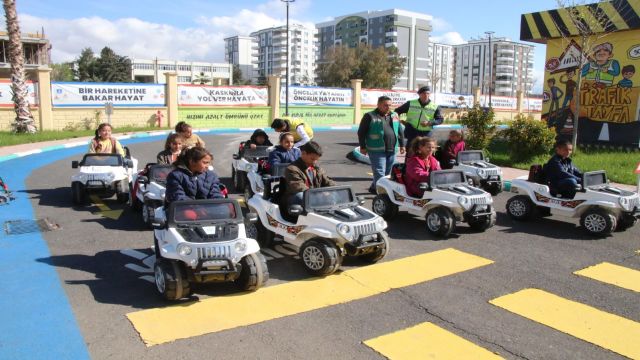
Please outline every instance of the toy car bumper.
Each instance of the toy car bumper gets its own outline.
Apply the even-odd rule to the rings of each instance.
[[[238,269],[231,258],[225,257],[212,257],[210,258],[203,258],[199,259],[197,264],[193,272],[194,275],[201,275],[224,274],[235,274],[239,273]],[[217,269],[215,270],[208,269],[209,267]]]
[[[502,181],[500,177],[501,176],[490,176],[486,179],[484,179],[480,180],[480,183],[483,188],[488,187],[494,187],[501,188],[502,186]]]
[[[633,219],[640,219],[640,208],[636,207],[633,211],[629,212],[626,212],[622,214],[623,217],[630,220]]]
[[[344,246],[346,251],[349,256],[357,256],[369,253],[375,251],[379,246],[384,244],[383,235],[379,233],[378,234],[362,235],[359,236],[358,239],[345,243]]]
[[[492,215],[494,211],[491,205],[473,205],[470,210],[463,213],[463,217],[466,222],[469,222],[469,220],[475,220],[488,217]]]

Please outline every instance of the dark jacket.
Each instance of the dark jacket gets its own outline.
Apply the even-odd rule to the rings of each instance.
[[[397,135],[393,128],[393,121],[390,114],[385,117],[383,125],[383,134],[379,134],[384,137],[385,148],[385,152],[390,152],[395,153],[396,140],[399,147],[404,147],[404,136],[402,131],[398,131]],[[372,119],[370,114],[366,112],[361,121],[357,132],[358,136],[359,144],[361,148],[366,148],[366,139],[369,134],[369,130]],[[376,109],[379,114],[383,115]]]
[[[245,148],[248,148],[251,144],[255,144],[257,146],[271,146],[273,145],[270,141],[268,136],[264,130],[262,129],[256,129],[250,138],[250,139],[245,142]],[[255,139],[259,136],[263,136],[265,138],[265,142],[262,144],[257,144]]]
[[[171,150],[163,150],[157,154],[157,163],[160,164],[165,164],[170,165],[173,163],[172,160],[172,155]]]
[[[454,143],[449,140],[447,140],[441,149],[439,161],[443,169],[450,169],[453,167],[450,163],[451,160],[456,160],[458,153],[465,150],[465,144],[464,140]]]
[[[311,185],[311,188],[318,188],[322,187],[335,186],[336,184],[333,180],[328,177],[322,168],[315,166],[314,171],[315,175],[313,179],[309,179],[306,171],[308,167],[301,158],[299,158],[288,166],[285,171],[286,189],[285,195],[287,199],[292,195],[306,190],[310,188],[307,184],[308,181]]]
[[[274,148],[274,150],[270,152],[268,160],[269,165],[273,168],[275,165],[283,163],[292,163],[300,158],[301,152],[298,148],[294,147],[290,150],[284,149],[280,144]]]
[[[200,199],[212,199],[223,198],[220,189],[220,182],[217,175],[213,171],[209,170],[200,174],[194,174],[183,165],[178,165],[178,167],[167,176],[166,195],[165,193],[166,202],[171,202],[179,200]]]
[[[582,174],[577,167],[574,166],[570,158],[562,159],[561,156],[556,154],[545,164],[544,168],[544,172],[547,180],[552,187],[556,185],[560,180],[570,178],[574,178],[580,184],[582,179]]]

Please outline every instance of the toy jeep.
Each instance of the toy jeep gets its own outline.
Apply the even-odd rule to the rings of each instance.
[[[273,177],[265,180],[265,191],[263,196],[254,196],[248,200],[248,207],[259,215],[259,221],[255,223],[258,241],[268,247],[276,234],[282,237],[284,241],[295,246],[305,267],[311,274],[321,276],[333,273],[340,267],[344,256],[355,256],[368,263],[374,263],[382,259],[389,252],[389,238],[385,231],[387,224],[382,218],[361,206],[361,200],[356,198],[350,186],[341,186],[318,188],[306,190],[304,194],[304,205],[293,205],[288,208],[288,212],[283,214],[287,201],[283,196],[286,184],[281,177]]]
[[[481,188],[488,192],[494,196],[502,191],[503,179],[501,168],[488,162],[484,157],[483,151],[477,150],[472,150],[470,151],[462,151],[458,153],[453,169],[463,171],[467,177],[467,179],[472,181],[471,185]]]
[[[509,199],[506,206],[507,213],[512,218],[518,220],[528,220],[537,215],[549,215],[554,214],[575,218],[579,217],[581,226],[590,234],[598,236],[605,236],[616,230],[622,231],[634,225],[640,217],[640,199],[637,193],[624,190],[609,185],[605,171],[599,171],[587,172],[583,174],[582,182],[573,198],[566,198],[552,189],[548,186],[541,165],[533,165],[530,171],[529,177],[523,176],[511,181],[511,192],[518,194]]]
[[[238,153],[233,155],[232,168],[232,178],[234,187],[236,191],[243,191],[246,201],[256,193],[261,194],[264,190],[264,185],[261,177],[268,172],[268,155],[269,146],[258,146],[254,149],[248,148],[244,148],[244,143],[241,143]]]
[[[131,206],[136,210],[142,210],[142,214],[143,220],[147,225],[151,227],[153,221],[155,209],[164,205],[164,201],[166,188],[166,179],[168,175],[174,168],[172,165],[158,164],[147,164],[144,170],[137,175],[134,180],[134,190],[131,199]]]
[[[430,182],[420,184],[421,189],[425,190],[422,198],[415,198],[408,195],[402,178],[394,176],[403,170],[394,170],[402,167],[397,164],[393,166],[392,175],[396,178],[392,180],[391,175],[379,179],[376,185],[378,195],[373,199],[372,206],[374,212],[388,220],[396,216],[399,210],[407,211],[412,214],[425,217],[427,231],[441,237],[448,237],[456,226],[457,221],[467,222],[471,228],[482,232],[495,224],[496,214],[492,206],[493,200],[490,194],[480,189],[470,186],[462,170],[445,170],[433,171],[430,175]]]
[[[119,202],[126,203],[129,198],[130,183],[136,171],[135,167],[137,163],[135,159],[124,157],[119,154],[93,153],[84,154],[82,161],[72,161],[72,168],[76,169],[79,168],[79,172],[71,177],[71,181],[72,199],[75,204],[82,204],[86,202],[88,194],[96,194],[102,197],[110,197],[115,194]]]
[[[245,222],[238,202],[230,199],[216,199],[214,200],[199,200],[177,201],[170,204],[166,210],[161,207],[156,210],[154,222],[154,242],[156,258],[154,272],[157,291],[167,300],[177,300],[191,295],[193,283],[224,282],[235,282],[240,289],[250,291],[260,288],[269,278],[266,261],[260,252],[259,244],[254,239],[247,237],[245,230]],[[247,222],[257,221],[255,214],[247,214]]]

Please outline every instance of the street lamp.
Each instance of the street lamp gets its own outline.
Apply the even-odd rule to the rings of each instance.
[[[488,35],[489,60],[490,71],[489,88],[489,108],[492,108],[492,95],[493,75],[493,68],[492,64],[493,52],[491,46],[491,37],[494,32],[492,31],[487,31],[484,33]]]
[[[280,0],[286,3],[286,69],[285,92],[285,116],[289,116],[288,109],[288,102],[289,94],[288,90],[289,84],[289,4],[296,0]]]

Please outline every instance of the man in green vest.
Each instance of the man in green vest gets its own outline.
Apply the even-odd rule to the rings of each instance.
[[[376,109],[365,114],[360,123],[358,131],[358,136],[361,154],[368,155],[370,160],[373,176],[373,181],[369,188],[369,193],[376,194],[376,182],[383,176],[389,175],[392,166],[395,161],[395,156],[398,151],[403,155],[405,151],[403,134],[399,131],[400,123],[398,115],[390,110],[392,102],[390,98],[386,96],[380,96],[378,100]]]
[[[407,141],[407,146],[410,146],[411,141],[418,136],[431,136],[433,126],[441,124],[444,119],[441,113],[439,106],[430,100],[430,86],[423,86],[418,91],[419,99],[411,100],[394,110],[398,114],[407,114],[406,121],[402,122],[405,126],[404,135]]]
[[[291,119],[283,119],[277,118],[272,121],[271,128],[277,132],[284,133],[291,133],[294,138],[294,147],[299,148],[313,139],[313,129],[302,120],[293,118]]]

